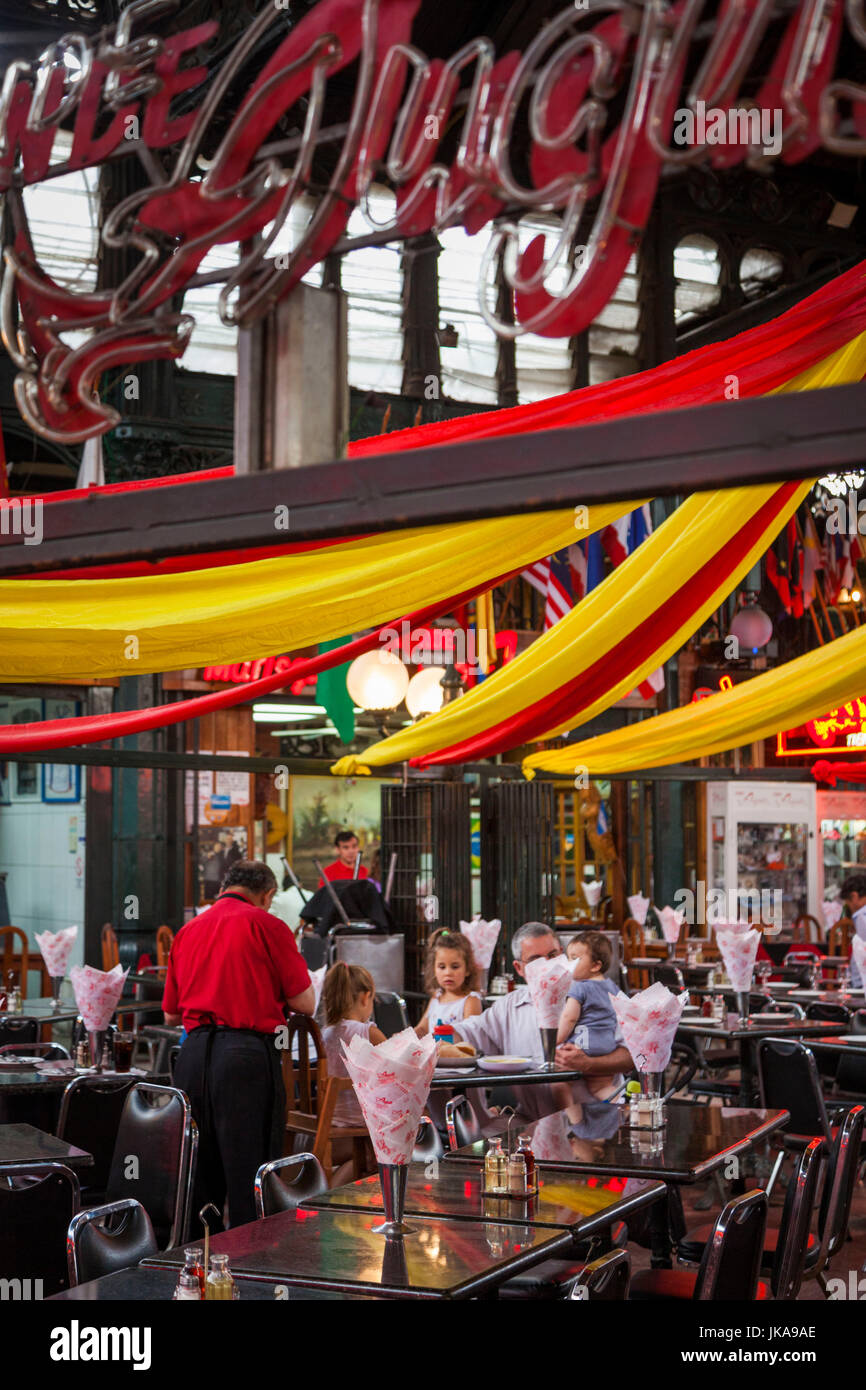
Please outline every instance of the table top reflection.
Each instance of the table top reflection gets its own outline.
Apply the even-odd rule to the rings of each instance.
[[[549,1069],[539,1064],[530,1070],[509,1072],[489,1072],[477,1067],[448,1068],[446,1059],[441,1068],[436,1067],[430,1086],[430,1090],[449,1090],[466,1087],[471,1088],[505,1086],[549,1085],[553,1082],[571,1082],[583,1079],[583,1072],[557,1065]]]
[[[52,1296],[48,1301],[172,1301],[178,1275],[177,1270],[150,1268],[137,1266],[86,1282]],[[375,1301],[375,1295],[339,1293],[321,1289],[293,1288],[274,1280],[247,1279],[238,1285],[239,1301],[290,1302],[327,1301]]]
[[[540,1119],[526,1129],[537,1162],[548,1170],[564,1168],[580,1173],[597,1174],[604,1172],[625,1176],[652,1177],[679,1183],[693,1183],[723,1164],[732,1155],[746,1149],[782,1126],[790,1119],[788,1111],[710,1106],[674,1100],[667,1102],[665,1128],[655,1131],[634,1129],[629,1125],[626,1107],[602,1102],[578,1105]],[[480,1164],[487,1144],[481,1139],[446,1156],[446,1162],[469,1159]]]
[[[587,1238],[662,1196],[665,1189],[662,1181],[612,1178],[610,1174],[588,1178],[537,1167],[539,1195],[525,1199],[487,1196],[482,1192],[482,1174],[477,1164],[456,1162],[432,1164],[420,1162],[409,1164],[405,1208],[406,1215],[443,1216],[457,1220],[488,1221],[514,1226],[570,1227],[575,1240]],[[379,1176],[375,1174],[303,1202],[304,1207],[377,1212],[384,1210]]]
[[[741,1023],[739,1019],[723,1024],[702,1018],[681,1020],[678,1031],[696,1036],[717,1037],[732,1041],[746,1041],[766,1036],[781,1037],[809,1037],[845,1031],[847,1025],[843,1023],[830,1023],[825,1020],[802,1020],[781,1015],[752,1014],[746,1023]]]
[[[0,1129],[0,1163],[25,1163],[37,1168],[46,1164],[59,1162],[75,1170],[92,1165],[93,1159],[91,1154],[28,1124],[1,1124]]]
[[[851,1052],[866,1053],[866,1034],[852,1034],[844,1033],[837,1036],[824,1036],[810,1040],[809,1047],[814,1050],[835,1050],[841,1052]]]
[[[300,1208],[235,1228],[211,1239],[210,1254],[226,1253],[233,1274],[240,1282],[251,1276],[278,1279],[291,1288],[301,1286],[360,1292],[373,1292],[399,1298],[470,1298],[493,1289],[507,1279],[552,1256],[568,1253],[573,1243],[570,1228],[506,1225],[497,1221],[463,1221],[418,1216],[411,1219],[412,1234],[391,1241],[371,1230],[379,1222],[375,1212]],[[183,1247],[149,1257],[142,1263],[151,1269],[183,1265]]]

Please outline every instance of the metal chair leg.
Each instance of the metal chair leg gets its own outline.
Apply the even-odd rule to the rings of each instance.
[[[766,1188],[767,1199],[769,1199],[785,1158],[785,1153],[784,1149],[780,1149]]]

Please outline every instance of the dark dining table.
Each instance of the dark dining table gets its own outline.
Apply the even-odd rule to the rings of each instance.
[[[26,1164],[35,1171],[48,1164],[61,1163],[74,1170],[92,1166],[93,1158],[91,1154],[28,1124],[0,1124],[0,1164]]]
[[[632,1129],[625,1106],[600,1102],[573,1106],[540,1119],[525,1129],[537,1161],[546,1171],[563,1170],[579,1174],[606,1174],[629,1178],[655,1178],[674,1188],[698,1182],[738,1154],[748,1150],[788,1122],[788,1111],[708,1106],[673,1099],[667,1103],[665,1128],[656,1131]],[[647,1215],[653,1264],[658,1267],[671,1265],[671,1225],[680,1195],[668,1195],[667,1201],[652,1206]],[[486,1145],[484,1138],[446,1155],[445,1164],[466,1160],[482,1164]],[[499,1133],[508,1130],[503,1120]]]
[[[172,1301],[179,1272],[175,1269],[146,1267],[139,1265],[86,1282],[51,1296],[47,1301]],[[375,1301],[376,1294],[352,1294],[319,1289],[292,1287],[273,1279],[249,1279],[237,1284],[239,1301],[287,1302],[330,1301]]]
[[[664,1196],[664,1183],[651,1179],[611,1180],[609,1173],[585,1177],[537,1165],[538,1196],[522,1198],[487,1196],[483,1191],[483,1174],[477,1162],[411,1162],[407,1180],[405,1208],[406,1216],[441,1216],[460,1221],[491,1222],[512,1226],[570,1228],[575,1243],[609,1230],[610,1226]],[[359,1211],[379,1215],[384,1209],[380,1179],[375,1174],[303,1201],[304,1208]]]
[[[241,1284],[248,1278],[267,1278],[294,1287],[316,1288],[350,1293],[369,1292],[401,1299],[465,1299],[493,1295],[501,1283],[551,1257],[567,1257],[574,1240],[570,1226],[507,1226],[498,1221],[475,1221],[423,1216],[411,1217],[412,1235],[387,1239],[371,1230],[378,1223],[376,1213],[352,1210],[299,1208],[231,1229],[211,1239],[210,1254],[227,1253],[231,1272]],[[177,1269],[185,1260],[182,1246],[144,1259],[144,1267]]]
[[[430,1086],[431,1091],[451,1090],[463,1088],[497,1087],[502,1086],[548,1085],[556,1081],[569,1082],[582,1080],[584,1075],[581,1071],[556,1065],[550,1070],[539,1064],[530,1070],[507,1072],[488,1072],[476,1066],[451,1068],[443,1064],[442,1068],[436,1067]]]
[[[755,1045],[762,1037],[796,1038],[808,1039],[847,1030],[844,1023],[833,1024],[820,1020],[800,1019],[779,1015],[757,1013],[750,1016],[746,1023],[736,1019],[729,1023],[716,1023],[708,1019],[681,1019],[677,1034],[695,1038],[719,1039],[728,1043],[738,1043],[740,1058],[740,1083],[738,1103],[748,1106],[757,1102],[758,1092],[755,1052]]]
[[[811,1050],[834,1051],[841,1053],[866,1053],[866,1034],[855,1034],[844,1033],[834,1036],[823,1036],[810,1040],[809,1046]]]

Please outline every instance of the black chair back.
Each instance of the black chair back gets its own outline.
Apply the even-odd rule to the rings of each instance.
[[[37,1019],[27,1018],[18,1018],[4,1014],[0,1014],[0,1046],[12,1044],[20,1045],[33,1043],[37,1041],[39,1025]]]
[[[4,1057],[12,1058],[17,1055],[27,1054],[39,1057],[46,1061],[70,1060],[70,1053],[63,1045],[58,1043],[31,1042],[6,1044],[0,1046],[0,1060]]]
[[[830,1058],[836,1062],[835,1073],[835,1083],[838,1091],[866,1099],[866,1052],[853,1050],[849,1052],[830,1053]]]
[[[866,1009],[856,1009],[850,1017],[849,1027],[849,1031],[856,1034],[866,1034]]]
[[[755,991],[749,993],[749,1013],[754,1014],[771,1010],[774,1003],[772,996],[764,993]],[[736,992],[725,992],[724,997],[726,1009],[730,1013],[738,1013],[739,1007],[739,1000]]]
[[[682,972],[678,966],[669,962],[661,962],[651,968],[652,982],[659,982],[674,993],[682,993],[686,987]]]
[[[841,1003],[815,1001],[807,1005],[806,1010],[807,1019],[848,1025],[850,1018],[850,1011]]]
[[[584,1267],[574,1283],[570,1296],[571,1301],[623,1301],[627,1299],[630,1280],[630,1260],[627,1250],[617,1249],[606,1254]]]
[[[786,1193],[771,1280],[773,1299],[780,1301],[795,1301],[800,1292],[807,1253],[811,1221],[818,1194],[820,1178],[826,1164],[829,1151],[828,1141],[818,1136],[810,1142],[803,1153],[796,1171],[791,1177]]]
[[[409,1027],[406,1005],[402,997],[395,992],[387,991],[377,991],[374,997],[374,1020],[377,1027],[388,1037],[405,1030]]]
[[[701,1058],[693,1045],[677,1039],[672,1045],[670,1061],[665,1074],[666,1088],[665,1094],[668,1098],[676,1093],[687,1089],[701,1065]]]
[[[795,983],[798,987],[806,989],[812,986],[813,972],[809,967],[779,967],[774,970],[771,978],[773,982],[786,983]]]
[[[810,1136],[819,1136],[832,1144],[831,1132],[814,1056],[801,1041],[766,1038],[758,1043],[758,1069],[762,1104],[767,1108],[788,1110],[791,1117],[785,1129],[786,1133]]]
[[[31,1299],[46,1298],[68,1287],[66,1248],[66,1232],[79,1204],[79,1186],[74,1173],[62,1164],[41,1165],[37,1170],[26,1164],[2,1164],[0,1170],[0,1279],[20,1281],[19,1297]],[[10,1186],[7,1180],[26,1176],[32,1179],[25,1186]]]
[[[735,1198],[726,1205],[717,1219],[712,1234],[705,1244],[692,1298],[698,1301],[755,1301],[766,1229],[768,1204],[766,1193],[759,1188]]]
[[[125,1200],[79,1213],[70,1223],[67,1240],[69,1284],[73,1287],[137,1265],[144,1259],[157,1253],[158,1246],[149,1217],[140,1203],[133,1199]]]
[[[133,1085],[126,1098],[117,1133],[106,1192],[106,1201],[110,1203],[134,1196],[148,1212],[160,1250],[180,1243],[184,1236],[197,1142],[197,1135],[187,1098],[179,1089],[138,1082]]]
[[[445,1107],[445,1116],[450,1148],[454,1150],[476,1142],[484,1136],[480,1122],[464,1093],[449,1099]]]
[[[423,1116],[417,1134],[412,1156],[413,1161],[427,1162],[443,1157],[445,1150],[443,1140],[436,1127],[430,1119]]]
[[[127,1095],[135,1083],[135,1078],[121,1079],[102,1078],[97,1075],[78,1076],[69,1082],[63,1093],[57,1130],[57,1137],[92,1154],[95,1163],[85,1171],[84,1193],[104,1194],[107,1185],[121,1116]]]
[[[322,1194],[328,1190],[327,1176],[317,1157],[312,1152],[303,1152],[266,1163],[259,1168],[255,1180],[255,1198],[257,1215],[260,1219],[284,1211],[296,1209],[303,1201]]]
[[[860,1162],[860,1152],[866,1115],[866,1107],[857,1104],[849,1110],[838,1130],[832,1156],[832,1171],[824,1185],[819,1220],[819,1230],[822,1246],[819,1268],[824,1268],[838,1251],[845,1240]]]

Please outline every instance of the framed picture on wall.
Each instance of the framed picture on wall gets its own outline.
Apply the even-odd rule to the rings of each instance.
[[[23,763],[10,761],[8,765],[9,770],[10,798],[11,803],[41,801],[41,788],[40,765],[36,763]],[[43,701],[38,698],[9,699],[6,703],[4,723],[19,724],[42,722],[43,717]]]
[[[47,803],[61,802],[72,803],[80,801],[81,775],[80,767],[62,763],[43,763],[42,768],[42,800]],[[72,700],[56,699],[45,699],[44,704],[46,720],[57,720],[75,717],[79,711],[78,703]]]

